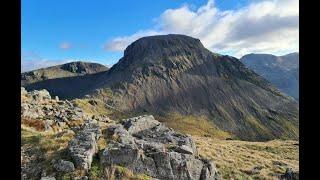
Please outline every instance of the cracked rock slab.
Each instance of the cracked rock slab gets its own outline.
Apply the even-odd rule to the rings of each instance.
[[[202,180],[221,179],[214,164],[212,161],[201,159],[198,156],[195,145],[190,136],[181,134],[163,125],[152,117],[154,116],[140,116],[133,118],[123,120],[121,124],[117,124],[110,126],[107,130],[107,138],[111,139],[101,156],[102,164],[106,167],[110,167],[113,165],[119,165],[127,168],[136,173],[144,173],[156,179],[176,180],[185,179],[193,180],[204,179]],[[111,137],[118,137],[116,138],[109,138]]]

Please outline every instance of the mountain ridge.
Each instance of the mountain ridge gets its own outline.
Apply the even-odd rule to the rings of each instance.
[[[273,84],[282,91],[287,94],[293,97],[297,100],[299,100],[299,52],[290,53],[285,55],[280,56],[276,56],[271,54],[249,54],[244,56],[239,60],[242,62],[249,68],[265,78]]]
[[[185,115],[205,116],[219,128],[245,140],[269,140],[275,138],[298,138],[298,107],[296,102],[290,97],[282,93],[273,86],[269,82],[246,67],[236,58],[213,53],[203,47],[200,40],[182,35],[158,35],[139,39],[127,47],[123,56],[109,71],[80,77],[72,77],[41,82],[25,87],[29,89],[45,88],[53,94],[66,98],[93,97],[100,99],[126,112],[148,112],[171,118],[167,114],[174,113]]]
[[[88,74],[92,74],[100,72],[107,71],[108,69],[109,68],[101,64],[88,62],[80,61],[74,61],[72,62],[71,62],[59,65],[43,68],[38,69],[30,71],[24,72],[21,75],[21,82],[22,86],[23,86],[41,81],[51,79],[62,78],[76,76],[82,76]]]

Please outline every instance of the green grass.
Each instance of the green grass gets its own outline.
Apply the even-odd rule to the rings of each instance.
[[[75,99],[73,101],[77,107],[81,108],[87,114],[92,116],[93,115],[108,115],[113,112],[111,111],[105,107],[105,103],[103,101],[96,99]],[[91,104],[90,101],[94,101],[98,104],[95,105]]]
[[[164,117],[154,117],[158,120],[163,123],[167,126],[176,130],[182,133],[187,134],[199,136],[212,137],[223,139],[230,137],[233,137],[228,133],[218,129],[214,124],[214,123],[210,121],[204,117],[186,116],[181,115],[177,113],[171,113]]]
[[[135,174],[128,169],[124,167],[120,166],[116,166],[118,165],[112,167],[115,168],[115,173],[116,179],[131,180],[152,180],[152,177],[149,176],[144,174]],[[112,179],[111,177],[110,179]]]
[[[212,159],[216,165],[218,170],[224,179],[277,179],[273,174],[283,174],[288,166],[299,172],[299,146],[295,145],[298,141],[276,140],[264,142],[255,142],[232,140],[221,140],[205,137],[194,136],[193,139],[194,139],[200,155],[208,159]],[[261,167],[259,174],[252,174],[251,170],[257,166]]]
[[[105,176],[103,168],[99,162],[99,160],[96,156],[93,160],[92,165],[91,163],[91,168],[89,172],[89,179],[96,180],[103,178],[105,179]]]
[[[28,127],[23,126],[22,124],[21,131],[21,142],[22,148],[25,146],[29,146],[34,149],[39,149],[39,150],[43,156],[43,160],[38,164],[49,174],[53,172],[54,172],[51,162],[54,159],[58,159],[71,160],[69,155],[67,154],[66,149],[67,146],[69,141],[70,141],[74,134],[66,131],[64,132],[59,136],[58,135],[51,132],[40,132]],[[21,162],[22,164],[25,162]]]

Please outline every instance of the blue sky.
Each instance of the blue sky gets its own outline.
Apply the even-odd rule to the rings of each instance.
[[[245,0],[167,0],[96,0],[22,0],[22,45],[21,49],[22,53],[22,67],[23,71],[56,64],[73,60],[85,60],[98,62],[109,66],[117,62],[122,56],[124,48],[133,41],[142,36],[159,34],[176,33],[186,34],[200,39],[208,49],[236,56],[240,52],[256,51],[249,49],[245,51],[236,46],[237,42],[242,42],[243,39],[239,39],[238,36],[244,36],[244,32],[238,32],[234,31],[225,33],[224,27],[232,29],[243,28],[240,23],[239,27],[229,27],[228,22],[236,18],[242,18],[248,21],[251,12],[250,7],[254,5],[268,8],[275,8],[286,5],[275,1],[263,4],[263,1]],[[294,16],[289,22],[276,21],[273,26],[285,29],[291,28],[294,31],[296,27]],[[283,53],[292,51],[292,48],[280,48],[277,53]],[[261,24],[254,23],[252,29],[256,28],[261,28]],[[278,10],[281,17],[288,12]],[[289,12],[290,18],[297,13]],[[221,33],[219,37],[212,34]],[[231,35],[222,39],[225,34]],[[272,9],[265,16],[270,15]],[[283,28],[280,23],[285,24]],[[235,40],[229,38],[234,36]],[[245,37],[244,40],[252,38]],[[271,7],[273,3],[276,7]],[[184,21],[191,22],[186,24]],[[268,52],[267,46],[265,51]],[[252,32],[252,36],[256,35]],[[282,46],[285,46],[285,41]]]

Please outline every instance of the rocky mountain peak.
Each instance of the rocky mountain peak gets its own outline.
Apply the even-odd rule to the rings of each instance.
[[[199,39],[194,38],[184,35],[174,34],[170,34],[168,35],[164,35],[150,36],[141,38],[134,42],[126,48],[124,52],[124,56],[129,56],[137,53],[142,52],[145,54],[158,52],[162,54],[167,54],[171,52],[171,53],[177,50],[176,47],[180,50],[193,48],[197,49],[202,48],[204,48],[202,44]],[[170,48],[171,51],[167,51],[163,52],[161,48]]]
[[[210,54],[208,50],[204,48],[200,40],[188,36],[176,34],[171,34],[167,35],[161,35],[145,37],[141,38],[134,42],[126,48],[124,52],[124,57],[111,69],[118,69],[122,70],[130,66],[136,67],[139,66],[160,65],[169,68],[176,65],[173,65],[177,63],[180,64],[192,64],[196,63],[196,59],[203,59],[203,57]]]
[[[108,69],[100,64],[96,63],[89,63],[82,61],[74,61],[76,62],[72,62],[61,65],[61,69],[68,71],[72,73],[89,74],[96,73],[98,72],[107,70]]]

